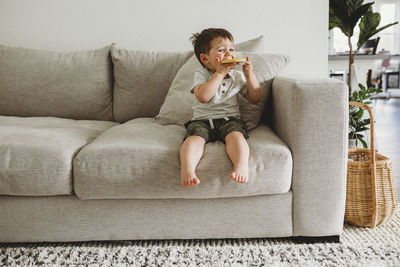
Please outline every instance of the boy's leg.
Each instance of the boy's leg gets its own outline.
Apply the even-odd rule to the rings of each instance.
[[[226,151],[228,155],[234,166],[233,172],[231,173],[230,177],[234,180],[241,183],[247,183],[249,178],[248,173],[249,155],[250,153],[248,144],[244,136],[241,132],[237,131],[232,131],[227,135],[225,139],[226,147]]]
[[[195,136],[190,136],[186,138],[182,145],[180,150],[181,172],[181,185],[184,187],[199,185],[200,181],[196,175],[195,170],[203,154],[204,148],[206,142],[204,138],[194,135]]]

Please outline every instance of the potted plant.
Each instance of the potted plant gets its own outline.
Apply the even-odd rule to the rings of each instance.
[[[364,113],[365,109],[355,107],[350,105],[349,110],[349,132],[348,136],[349,140],[349,147],[357,147],[360,142],[364,148],[368,147],[367,143],[364,139],[364,135],[360,133],[369,130],[368,125],[370,124],[370,120],[368,117],[367,119],[363,118]],[[349,94],[349,101],[354,101],[359,102],[365,104],[369,106],[371,103],[370,98],[372,93],[379,93],[383,91],[379,88],[367,88],[360,84],[359,85],[359,90],[355,90]]]
[[[369,39],[379,32],[398,23],[396,22],[378,28],[381,18],[379,13],[374,13],[372,9],[373,2],[363,4],[364,0],[329,0],[329,30],[337,27],[348,37],[349,55],[349,72],[348,77],[349,97],[349,101],[357,101],[369,105],[373,102],[368,101],[372,93],[379,93],[383,90],[372,88],[365,88],[363,85],[359,84],[359,88],[352,90],[351,86],[352,66],[354,62],[354,58],[364,43]],[[370,123],[369,119],[363,119],[364,110],[356,107],[351,106],[349,109],[349,140],[355,140],[355,146],[357,146],[359,142],[365,147],[367,147],[364,137],[360,132],[367,130]],[[356,48],[354,50],[351,41],[354,31],[354,29],[359,21],[359,25],[360,31]]]

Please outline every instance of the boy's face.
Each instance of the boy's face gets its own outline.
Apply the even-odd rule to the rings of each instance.
[[[235,58],[235,51],[233,42],[227,38],[219,37],[215,38],[211,41],[211,47],[208,53],[206,54],[200,54],[200,58],[204,66],[206,66],[210,71],[215,72],[217,68],[217,64],[218,64],[217,58],[221,61],[224,59],[230,59]]]

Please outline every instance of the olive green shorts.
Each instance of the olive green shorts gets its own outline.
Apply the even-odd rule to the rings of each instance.
[[[247,132],[247,128],[242,120],[233,117],[229,117],[227,122],[225,118],[219,119],[213,119],[212,122],[213,125],[210,125],[210,120],[197,120],[189,121],[185,123],[186,133],[184,137],[184,141],[188,136],[199,136],[205,139],[206,143],[210,142],[221,141],[225,143],[225,139],[228,134],[234,131],[241,132],[246,139],[249,137]]]

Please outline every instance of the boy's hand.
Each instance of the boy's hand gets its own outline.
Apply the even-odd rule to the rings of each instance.
[[[253,71],[253,66],[251,62],[250,61],[249,57],[247,55],[246,60],[246,61],[243,66],[243,72],[246,78],[250,77],[250,75]]]
[[[239,65],[241,63],[229,63],[223,64],[221,63],[221,59],[217,57],[217,68],[216,72],[220,73],[221,74],[225,77],[229,72],[230,71]]]

